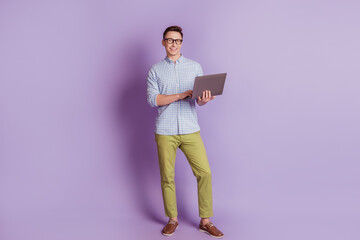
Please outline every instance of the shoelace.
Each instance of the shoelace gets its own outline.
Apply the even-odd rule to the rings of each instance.
[[[215,225],[211,222],[207,223],[209,224],[204,225],[200,224],[204,227],[207,226],[210,228],[214,226]]]
[[[172,224],[175,225],[176,223],[176,221],[170,220],[169,220],[168,224]]]
[[[209,228],[213,226],[214,226],[214,224],[210,222],[209,225],[208,223]]]

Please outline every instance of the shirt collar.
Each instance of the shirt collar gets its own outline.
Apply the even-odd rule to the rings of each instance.
[[[176,61],[176,63],[180,63],[184,61],[184,58],[182,54],[180,56]],[[166,61],[170,63],[175,63],[173,61],[166,56],[165,59]]]

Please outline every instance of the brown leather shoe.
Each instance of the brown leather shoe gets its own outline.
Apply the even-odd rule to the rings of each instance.
[[[204,232],[208,234],[213,237],[218,238],[222,238],[224,235],[221,231],[216,228],[213,223],[210,222],[208,223],[204,226],[203,226],[200,221],[199,227],[199,231]]]
[[[170,219],[163,229],[162,232],[162,234],[166,236],[170,236],[173,235],[178,226],[178,222]]]

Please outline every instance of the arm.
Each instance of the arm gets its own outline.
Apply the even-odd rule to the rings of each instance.
[[[158,94],[156,97],[156,104],[159,106],[167,105],[173,102],[184,99],[188,97],[191,97],[192,93],[192,90],[189,90],[183,93],[178,94],[166,95]]]
[[[157,82],[155,70],[152,68],[151,68],[148,74],[147,81],[147,101],[151,107],[158,107],[157,102],[157,97],[160,93],[159,92],[159,87]]]
[[[155,71],[153,68],[151,68],[148,75],[147,82],[147,100],[150,106],[155,107],[166,105],[167,105],[173,102],[187,98],[192,96],[192,90],[189,90],[185,92],[177,94],[167,95],[160,94]]]

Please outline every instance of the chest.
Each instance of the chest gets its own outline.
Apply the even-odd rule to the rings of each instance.
[[[196,71],[195,72],[193,67],[184,65],[177,65],[179,66],[173,65],[169,65],[158,74],[158,80],[157,78],[159,89],[160,90],[185,91],[193,88],[195,77],[197,76],[197,72]]]

